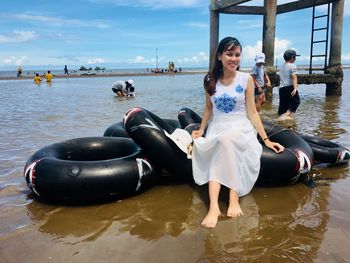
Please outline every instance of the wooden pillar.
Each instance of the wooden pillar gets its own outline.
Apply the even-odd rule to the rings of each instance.
[[[329,61],[329,67],[325,71],[325,73],[334,74],[337,79],[336,83],[328,84],[326,90],[326,95],[341,95],[342,91],[343,71],[341,65],[341,56],[342,42],[343,20],[344,4],[344,0],[340,0],[332,2],[332,9],[331,32],[330,52]]]
[[[264,0],[264,7],[263,28],[263,43],[262,52],[265,53],[266,59],[266,66],[271,67],[273,66],[274,62],[274,48],[275,36],[276,20],[277,4],[277,0]]]
[[[331,66],[336,65],[341,63],[341,54],[342,42],[343,20],[344,4],[344,0],[340,0],[338,1],[334,1],[332,5],[332,10],[331,31],[331,37],[330,50],[329,65]]]
[[[209,66],[209,70],[211,70],[213,66],[213,64],[215,60],[215,55],[216,51],[219,41],[219,12],[211,10],[210,11],[210,47]]]

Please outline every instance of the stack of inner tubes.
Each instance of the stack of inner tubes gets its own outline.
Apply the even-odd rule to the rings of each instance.
[[[178,120],[164,119],[145,109],[137,107],[129,110],[124,116],[123,121],[116,123],[107,128],[102,137],[96,137],[78,138],[47,146],[34,153],[28,160],[24,169],[24,176],[28,186],[37,198],[71,202],[96,202],[119,199],[139,194],[149,189],[166,178],[174,178],[179,181],[193,183],[192,170],[192,163],[185,152],[181,150],[167,134],[171,134],[180,127],[190,134],[199,128],[201,121],[201,117],[189,108],[183,108],[178,113]],[[350,151],[344,146],[315,137],[299,134],[290,129],[285,129],[275,123],[263,122],[264,128],[270,139],[283,145],[286,150],[278,154],[265,146],[261,138],[257,138],[263,146],[260,170],[256,185],[265,186],[287,185],[294,184],[302,180],[310,171],[314,163],[343,164],[348,162],[350,158]]]

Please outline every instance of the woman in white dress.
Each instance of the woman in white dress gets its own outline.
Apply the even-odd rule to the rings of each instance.
[[[211,72],[204,77],[204,85],[206,97],[205,109],[199,130],[193,131],[192,136],[194,140],[192,156],[192,164],[194,180],[197,184],[202,185],[209,182],[209,194],[210,204],[208,213],[202,222],[203,227],[215,227],[221,213],[218,200],[221,184],[229,188],[229,204],[226,216],[235,217],[243,214],[239,204],[239,197],[249,193],[257,180],[260,168],[260,159],[263,148],[257,139],[257,131],[263,140],[266,146],[278,153],[284,150],[283,146],[268,139],[255,106],[254,97],[254,86],[253,81],[249,74],[238,71],[242,47],[237,39],[230,37],[226,37],[219,43]],[[205,138],[201,137],[212,116],[212,119],[208,127]]]

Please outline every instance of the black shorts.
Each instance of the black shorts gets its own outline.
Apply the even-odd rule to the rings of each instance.
[[[281,115],[288,111],[295,113],[300,103],[300,98],[297,90],[296,94],[293,96],[291,96],[291,94],[294,88],[292,87],[294,86],[286,86],[279,89],[279,100],[280,98],[279,104],[278,115]]]

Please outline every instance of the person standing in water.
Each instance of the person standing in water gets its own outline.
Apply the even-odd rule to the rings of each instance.
[[[45,78],[47,82],[51,82],[53,78],[53,76],[50,71],[50,70],[45,74]]]
[[[22,77],[22,69],[20,65],[19,65],[17,69],[17,77]]]
[[[64,67],[64,75],[69,75],[68,69],[66,64]]]
[[[265,63],[265,55],[264,53],[260,53],[256,55],[255,60],[255,64],[252,69],[252,74],[251,74],[253,81],[255,85],[255,101],[256,107],[258,112],[260,112],[262,105],[265,103],[266,99],[264,91],[265,86],[270,87],[271,87],[271,84],[264,65]]]
[[[239,197],[246,195],[251,191],[257,179],[260,168],[260,159],[262,152],[262,147],[257,138],[257,132],[266,146],[277,153],[283,152],[284,147],[278,143],[270,141],[264,129],[259,115],[255,107],[254,94],[254,84],[250,74],[239,71],[242,48],[238,40],[232,37],[225,37],[219,44],[216,52],[214,64],[211,71],[204,77],[205,99],[205,109],[199,130],[192,131],[193,142],[192,159],[193,176],[196,183],[202,185],[208,182],[209,188],[209,211],[201,223],[203,227],[211,228],[215,227],[221,213],[218,200],[221,187],[223,185],[229,188],[229,204],[226,215],[230,217],[236,217],[243,214],[239,202]],[[209,124],[205,137],[202,137],[208,122]]]
[[[40,84],[42,80],[42,79],[39,75],[39,73],[36,73],[34,78],[34,82],[37,84]]]
[[[279,116],[278,120],[282,120],[293,119],[295,113],[297,109],[300,104],[300,99],[298,91],[297,74],[297,68],[294,63],[296,60],[296,56],[298,56],[294,50],[289,49],[285,51],[284,56],[285,63],[281,67],[279,71],[280,80],[279,95],[279,101],[278,116]]]

